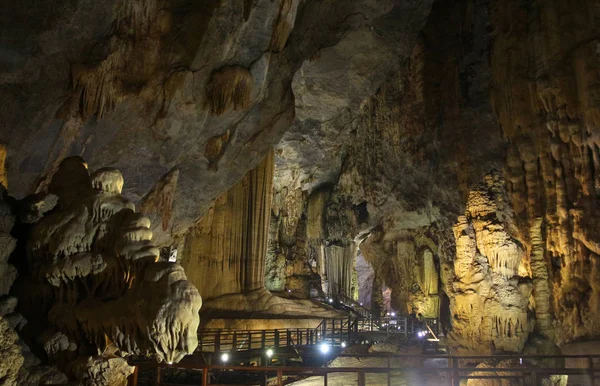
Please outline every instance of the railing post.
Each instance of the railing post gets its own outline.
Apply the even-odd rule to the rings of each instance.
[[[288,328],[286,331],[286,345],[288,348],[291,344],[291,332]]]
[[[324,377],[324,386],[328,386],[328,374],[329,373],[325,372]]]
[[[531,376],[531,385],[534,386],[538,386],[537,373],[535,369],[532,369]]]
[[[590,385],[595,386],[594,366],[593,362],[593,358],[594,357],[590,356],[586,359],[588,359],[588,371],[589,381]]]
[[[204,367],[202,371],[202,386],[206,386],[210,383],[208,383],[209,377],[208,378],[209,372],[209,371],[208,367]]]
[[[248,333],[248,350],[250,351],[252,347],[252,335],[250,331]]]
[[[458,362],[457,358],[453,357],[451,358],[452,362],[452,385],[455,386],[460,386],[460,378],[458,372]]]
[[[266,344],[266,332],[267,331],[263,330],[261,336],[261,349],[264,349]]]
[[[220,352],[220,331],[218,332],[216,332],[215,339],[215,344],[214,342],[215,348],[215,352]]]
[[[236,352],[237,350],[237,333],[238,332],[234,331],[233,336],[233,341],[232,346],[233,344],[232,351],[232,352]]]
[[[365,373],[364,369],[359,369],[357,374],[358,380],[358,386],[366,386],[365,379]]]
[[[283,386],[283,373],[281,369],[278,369],[277,372],[277,386]]]
[[[387,385],[390,386],[391,386],[391,370],[390,357],[388,354],[387,359],[387,366],[388,370],[387,375]]]
[[[274,337],[274,344],[275,348],[279,348],[279,330],[275,330]]]
[[[156,385],[160,385],[161,381],[161,369],[160,365],[156,367]]]
[[[138,382],[138,379],[139,367],[137,364],[134,368],[134,372],[133,373],[128,381],[128,385],[131,386],[137,386]]]

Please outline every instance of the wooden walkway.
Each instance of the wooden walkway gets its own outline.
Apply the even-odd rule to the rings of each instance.
[[[276,348],[315,345],[325,342],[332,345],[337,346],[357,340],[377,340],[392,336],[408,339],[415,336],[417,332],[425,329],[424,324],[416,321],[412,321],[405,317],[394,318],[398,325],[389,325],[391,319],[384,319],[384,328],[371,320],[357,319],[324,319],[320,325],[314,329],[308,328],[261,330],[201,329],[198,333],[198,339],[199,343],[197,352],[213,353],[220,352],[231,352],[261,350],[268,348]],[[429,322],[437,329],[437,321]]]

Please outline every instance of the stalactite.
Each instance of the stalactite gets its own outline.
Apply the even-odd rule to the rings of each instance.
[[[254,81],[252,75],[248,69],[237,65],[235,66],[226,66],[212,72],[206,88],[206,102],[211,114],[216,115],[220,115],[230,108],[234,110],[244,110],[248,108],[250,104],[250,100]]]
[[[227,130],[224,134],[213,137],[208,140],[205,147],[205,151],[204,155],[209,162],[209,168],[212,169],[217,170],[217,164],[226,149],[230,139],[230,130]]]
[[[71,68],[73,89],[79,94],[79,111],[83,118],[95,115],[100,118],[107,112],[113,109],[120,97],[121,93],[115,78],[119,72],[120,68],[125,52],[123,48],[112,53],[100,63],[94,66],[86,66],[78,64],[74,64]]]
[[[309,240],[314,240],[315,242],[319,242],[325,238],[324,223],[324,216],[325,204],[329,196],[329,191],[325,189],[318,189],[310,195],[308,202],[308,219],[307,236]]]
[[[148,34],[148,33],[152,27],[152,23],[158,12],[161,6],[161,2],[158,0],[120,0],[117,6],[117,26],[127,34],[139,37]]]
[[[179,174],[179,170],[175,169],[166,174],[159,180],[151,191],[143,199],[140,208],[140,212],[145,215],[153,213],[159,213],[163,232],[168,230],[173,210],[173,202],[178,181]]]
[[[289,35],[293,27],[293,21],[294,23],[296,9],[298,5],[298,1],[294,0],[279,0],[280,3],[277,17],[274,22],[271,39],[268,50],[272,52],[278,52],[282,51],[287,41]]]
[[[327,246],[325,248],[327,279],[328,280],[329,292],[332,296],[336,297],[340,295],[347,298],[352,298],[352,277],[356,251],[354,244],[347,246],[339,246],[335,245]]]
[[[537,3],[519,11],[518,0],[509,0],[495,4],[497,31],[492,50],[492,75],[494,84],[502,86],[491,88],[491,101],[509,146],[507,177],[512,183],[509,195],[520,221],[520,231],[531,248],[531,266],[536,296],[536,328],[545,336],[554,336],[557,343],[596,335],[600,327],[597,301],[600,288],[589,268],[589,262],[597,260],[594,219],[598,212],[598,146],[600,139],[597,134],[599,110],[598,98],[591,97],[598,82],[597,43],[597,28],[590,21],[597,17],[597,10],[583,3],[576,7],[566,7],[560,2]],[[521,29],[515,27],[534,19],[539,28]],[[568,26],[580,25],[576,33]],[[536,292],[543,299],[539,307]],[[536,65],[522,67],[523,62]]]
[[[193,231],[187,235],[182,263],[189,275],[190,279],[198,288],[206,300],[227,294],[243,293],[264,287],[264,272],[271,210],[273,167],[273,155],[270,151],[263,161],[234,186],[217,198],[205,216],[198,221]]]

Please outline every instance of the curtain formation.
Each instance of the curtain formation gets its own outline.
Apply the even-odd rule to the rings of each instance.
[[[269,152],[265,158],[239,182],[226,192],[219,196],[206,215],[199,220],[194,230],[186,237],[184,256],[182,264],[190,275],[190,279],[199,289],[205,299],[215,298],[221,295],[247,292],[264,287],[264,271],[272,196],[273,170],[273,153]]]

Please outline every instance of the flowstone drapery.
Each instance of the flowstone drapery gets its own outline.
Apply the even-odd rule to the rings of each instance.
[[[470,193],[465,215],[460,217],[454,227],[456,243],[456,257],[453,264],[453,272],[446,274],[452,278],[448,291],[452,321],[452,330],[451,337],[458,348],[471,351],[488,353],[501,351],[520,352],[533,328],[533,320],[529,309],[532,284],[525,260],[526,252],[523,246],[513,235],[516,229],[512,218],[512,212],[506,197],[503,180],[496,171],[485,176],[484,182],[476,186]]]
[[[133,354],[155,356],[159,361],[176,362],[197,348],[198,313],[201,305],[201,298],[196,288],[187,280],[182,267],[176,263],[158,262],[159,250],[153,245],[149,219],[136,212],[133,204],[121,195],[124,180],[119,170],[106,168],[89,175],[85,164],[79,156],[64,159],[52,180],[48,193],[58,198],[56,206],[45,215],[27,217],[33,223],[26,247],[30,276],[26,279],[34,283],[46,280],[53,288],[53,299],[47,316],[51,326],[77,341],[88,341],[99,351],[90,355],[102,354],[109,346],[118,357]],[[41,203],[50,196],[38,196]]]

